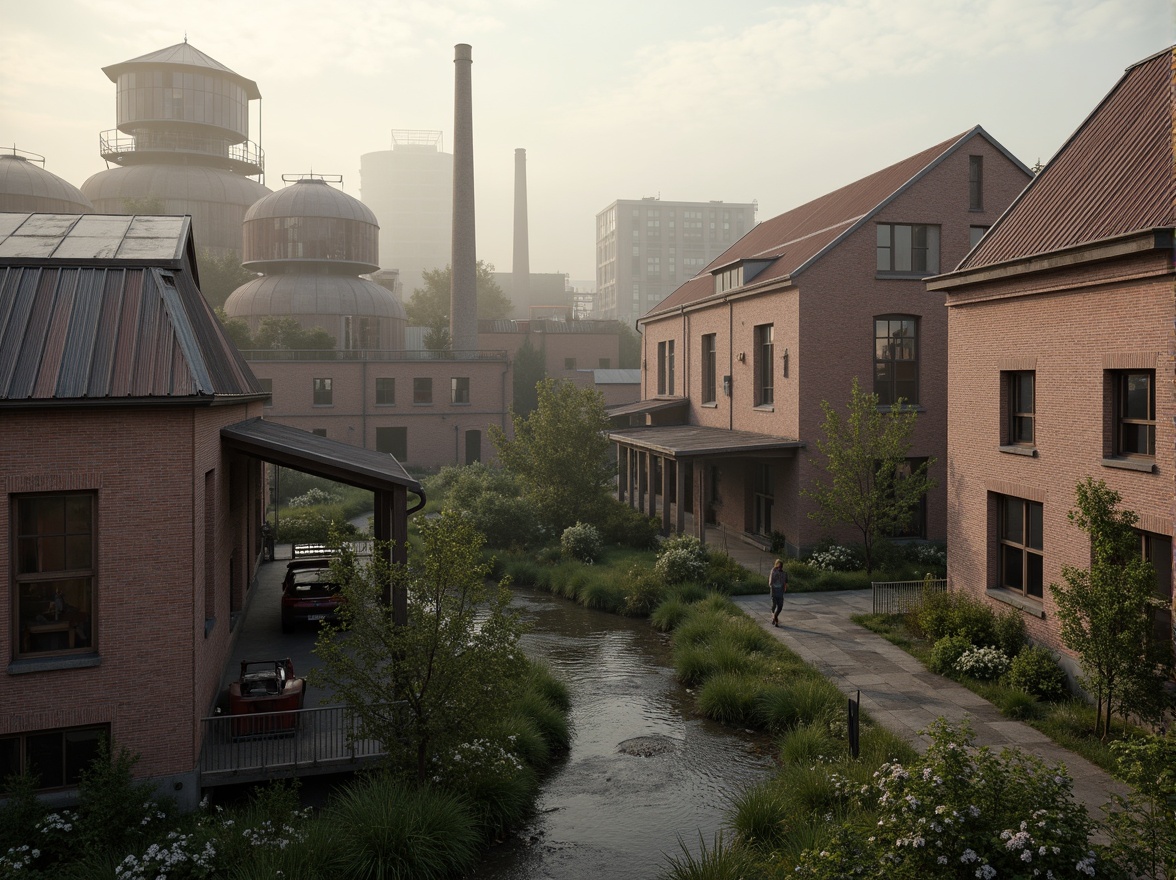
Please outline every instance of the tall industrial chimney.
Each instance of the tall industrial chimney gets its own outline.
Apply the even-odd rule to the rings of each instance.
[[[512,296],[517,315],[519,309],[530,309],[530,295],[529,284],[530,280],[526,164],[526,149],[516,147],[515,154],[514,227],[512,278]]]
[[[472,128],[471,45],[458,43],[455,47],[455,74],[451,277],[450,332],[453,351],[474,352],[478,348],[477,325],[476,258]]]

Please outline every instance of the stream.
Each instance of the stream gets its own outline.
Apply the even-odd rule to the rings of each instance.
[[[645,619],[632,619],[586,609],[576,603],[535,590],[515,589],[514,604],[534,627],[522,640],[528,655],[546,661],[571,690],[573,738],[570,754],[545,778],[533,821],[510,841],[490,851],[476,876],[496,880],[559,880],[569,878],[598,880],[658,878],[668,866],[667,856],[681,857],[683,845],[697,856],[701,837],[711,847],[733,796],[768,775],[772,766],[769,743],[764,738],[723,727],[695,715],[692,695],[674,678],[668,638],[655,632]]]

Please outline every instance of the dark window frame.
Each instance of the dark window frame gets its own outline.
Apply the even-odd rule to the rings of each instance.
[[[395,385],[395,377],[377,377],[375,380],[375,404],[381,406],[392,406],[396,405]]]
[[[312,391],[313,399],[312,401],[314,406],[329,406],[333,405],[333,382],[331,377],[317,377],[312,379]]]
[[[470,377],[451,377],[451,404],[460,405],[468,405],[470,402]]]
[[[106,724],[88,725],[23,732],[0,736],[0,795],[5,793],[4,780],[27,769],[34,770],[42,781],[37,791],[49,791],[73,788],[79,784],[82,775],[98,752],[99,742],[102,737],[110,738],[110,725]],[[33,767],[33,753],[37,753],[36,740],[47,740],[55,736],[60,737],[60,762],[56,768],[48,768],[38,765]],[[82,754],[70,755],[69,746],[71,737],[77,746],[89,741],[89,748],[83,747]]]
[[[1042,503],[1014,496],[996,495],[998,559],[997,584],[1002,589],[1017,593],[1028,599],[1043,601],[1044,589],[1044,512]]]
[[[414,377],[413,382],[413,405],[431,405],[433,402],[433,381],[431,377]]]
[[[717,403],[717,333],[703,334],[701,340],[702,390],[702,403],[707,404]]]
[[[983,155],[970,155],[969,160],[969,209],[973,211],[983,211]]]
[[[404,426],[387,426],[376,428],[376,451],[390,454],[401,463],[407,459],[408,439],[408,429]]]
[[[1156,371],[1152,369],[1129,369],[1113,371],[1113,454],[1117,457],[1154,460],[1156,440]],[[1139,401],[1137,389],[1130,387],[1133,380],[1138,381],[1138,377],[1146,377],[1147,384],[1144,416],[1140,416],[1137,408]]]
[[[879,275],[914,276],[937,275],[940,269],[941,249],[941,230],[939,224],[879,223],[876,228],[876,270]],[[907,237],[905,242],[900,241],[901,236]]]
[[[904,404],[916,406],[920,404],[920,320],[919,316],[906,314],[887,314],[874,316],[874,371],[873,392],[877,395],[880,405],[894,405],[901,398]],[[903,389],[911,391],[909,396],[902,394]],[[885,324],[885,336],[880,334]],[[905,332],[909,324],[910,337]],[[910,357],[905,355],[909,347]],[[895,337],[896,329],[901,333]],[[908,337],[911,344],[905,344]]]
[[[769,407],[774,405],[774,323],[758,324],[753,327],[753,338],[754,406],[759,407]]]
[[[98,644],[97,627],[98,592],[97,547],[99,533],[97,491],[14,494],[11,501],[12,531],[11,543],[13,654],[16,659],[96,653]],[[62,504],[60,529],[30,528],[23,524],[39,518],[36,509],[59,500]],[[77,507],[71,515],[70,507],[84,500],[87,510],[84,517],[89,526],[77,525]],[[33,648],[42,637],[49,637],[50,647]],[[61,561],[54,567],[55,555]]]
[[[1035,370],[1006,371],[1006,384],[1007,405],[1005,430],[1007,445],[1033,447],[1036,443],[1036,422],[1035,407],[1036,403]]]

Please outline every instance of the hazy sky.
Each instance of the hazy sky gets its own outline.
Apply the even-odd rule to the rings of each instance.
[[[740,0],[366,0],[228,2],[224,0],[4,0],[0,16],[0,143],[46,155],[46,168],[77,186],[105,166],[98,154],[98,132],[115,127],[115,87],[99,69],[184,40],[260,86],[260,135],[255,101],[249,136],[266,150],[267,186],[280,189],[283,173],[342,174],[346,192],[360,196],[360,154],[391,148],[391,129],[440,129],[452,149],[453,44],[472,44],[478,257],[510,269],[514,148],[527,148],[531,271],[569,273],[574,280],[594,278],[594,215],[615,199],[660,195],[665,200],[758,201],[761,221],[979,124],[1027,164],[1048,160],[1129,65],[1175,42],[1172,0]]]

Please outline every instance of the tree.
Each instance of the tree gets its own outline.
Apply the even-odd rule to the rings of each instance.
[[[434,757],[475,738],[500,720],[522,686],[529,665],[518,644],[524,627],[508,606],[511,596],[504,583],[488,588],[490,567],[481,554],[484,539],[461,512],[445,511],[436,519],[419,522],[421,546],[407,566],[388,563],[377,547],[369,563],[360,565],[347,544],[340,545],[340,558],[332,567],[342,586],[341,627],[325,627],[315,647],[322,664],[315,676],[316,682],[331,687],[359,720],[365,735],[383,742],[394,765],[425,782]],[[407,591],[408,625],[397,626],[383,597],[384,584],[392,582]]]
[[[1076,506],[1068,512],[1068,520],[1090,536],[1091,560],[1090,569],[1062,566],[1063,585],[1050,584],[1060,622],[1062,643],[1079,655],[1083,686],[1095,694],[1097,702],[1095,729],[1105,740],[1109,734],[1112,712],[1116,706],[1126,713],[1150,714],[1167,672],[1152,630],[1152,608],[1159,603],[1154,597],[1155,573],[1151,564],[1142,557],[1136,525],[1139,517],[1132,511],[1119,509],[1121,494],[1107,487],[1105,482],[1088,477],[1076,485]]]
[[[215,309],[223,307],[230,295],[239,287],[260,277],[242,266],[240,258],[235,251],[219,257],[206,248],[199,248],[197,255],[197,265],[201,291],[210,305]]]
[[[537,384],[537,408],[527,417],[512,412],[513,441],[497,426],[489,426],[490,436],[502,464],[522,479],[525,497],[534,504],[544,526],[555,529],[557,534],[578,521],[597,522],[608,499],[607,492],[615,477],[607,435],[608,419],[601,394],[593,388],[580,388],[572,383],[548,378]]]
[[[422,276],[423,286],[415,289],[406,307],[408,320],[412,325],[429,327],[448,326],[450,319],[451,285],[452,270],[448,265],[442,269],[425,270]],[[507,317],[513,305],[493,278],[494,265],[479,260],[476,267],[477,317],[481,320],[493,320]]]
[[[821,403],[825,418],[822,428],[823,438],[815,442],[824,459],[820,466],[828,476],[828,482],[818,479],[801,493],[819,505],[809,516],[827,527],[839,524],[852,525],[861,535],[866,572],[872,573],[875,561],[874,550],[878,539],[890,534],[908,522],[921,499],[936,484],[928,475],[928,469],[935,459],[928,459],[904,474],[917,414],[915,410],[904,407],[901,398],[891,406],[881,407],[877,395],[863,392],[855,376],[852,385],[847,415],[843,417],[826,400]]]
[[[543,349],[537,349],[532,343],[529,334],[515,353],[513,380],[513,411],[523,417],[529,416],[537,407],[537,384],[546,377],[545,355]]]
[[[254,348],[254,342],[246,322],[242,319],[229,317],[222,307],[216,307],[214,311],[217,318],[221,323],[226,333],[239,350],[245,351]]]
[[[641,336],[626,324],[621,323],[619,327],[618,351],[618,368],[636,369],[640,367]]]
[[[259,349],[290,350],[329,350],[335,348],[335,338],[322,328],[305,329],[295,318],[270,316],[262,319],[257,333],[253,339],[254,346]]]

